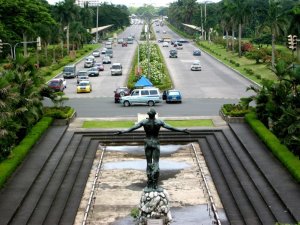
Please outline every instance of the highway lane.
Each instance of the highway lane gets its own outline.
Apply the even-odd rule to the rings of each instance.
[[[112,64],[104,64],[104,71],[100,71],[100,77],[90,77],[93,89],[91,93],[83,93],[77,94],[76,91],[77,79],[67,79],[67,87],[64,92],[69,99],[78,98],[105,97],[113,97],[113,91],[118,87],[122,86],[126,86],[127,77],[130,71],[133,57],[137,46],[136,41],[132,44],[128,44],[128,47],[122,47],[121,44],[113,44],[113,58],[111,59],[112,63],[121,63],[123,67],[123,76],[111,76],[110,68]],[[118,38],[124,38],[134,34],[138,39],[142,30],[142,25],[133,25],[124,30],[125,31],[118,35]],[[78,63],[76,67],[77,71],[82,70],[86,70],[89,68],[84,68],[84,59]],[[102,62],[103,55],[100,57],[96,57],[96,62]],[[98,50],[101,50],[104,46],[105,41],[102,47]]]
[[[169,104],[163,103],[155,106],[160,116],[213,116],[218,115],[221,105],[228,103],[237,103],[240,97],[252,94],[244,91],[251,83],[222,64],[208,55],[202,52],[202,56],[196,57],[192,55],[192,51],[195,47],[192,43],[184,44],[183,50],[178,50],[179,59],[170,59],[168,53],[171,47],[165,48],[160,47],[164,56],[172,78],[175,88],[180,89],[184,97],[182,104]],[[127,77],[135,50],[137,46],[136,42],[123,48],[119,44],[113,47],[114,55],[113,62],[121,62],[123,65],[123,76],[110,76],[110,65],[105,65],[105,71],[98,77],[91,77],[93,88],[92,93],[76,94],[76,79],[67,79],[68,86],[65,92],[69,99],[66,104],[75,108],[79,117],[102,117],[135,116],[139,113],[145,113],[149,107],[141,106],[123,107],[122,105],[114,103],[113,94],[114,89],[119,86],[125,86]],[[123,33],[119,34],[118,37],[127,37],[133,34],[138,38],[142,29],[142,25],[132,25],[126,29]],[[190,71],[190,66],[192,61],[197,58],[201,60],[204,71]],[[160,29],[160,34],[156,34],[158,38],[162,36],[163,30],[166,30],[167,34],[176,39],[181,38],[165,26],[163,27],[154,27],[154,30]],[[83,62],[78,64],[78,69],[83,68]],[[50,101],[45,101],[45,105],[51,105]],[[96,58],[97,62],[102,59]]]
[[[197,47],[192,43],[183,43],[183,50],[178,50],[178,58],[169,58],[169,50],[175,48],[171,45],[168,47],[162,47],[162,43],[158,43],[163,54],[168,68],[174,84],[174,88],[179,89],[185,98],[223,98],[238,99],[243,96],[249,96],[254,93],[246,92],[246,88],[253,84],[209,55],[204,52],[203,51],[201,56],[193,56],[192,51]],[[157,33],[156,32],[157,38],[162,38],[165,34],[174,39],[182,38],[165,26],[153,26],[155,31],[158,30],[161,32]],[[202,71],[191,71],[190,66],[194,60],[200,60],[202,67]],[[164,30],[166,34],[163,33]]]

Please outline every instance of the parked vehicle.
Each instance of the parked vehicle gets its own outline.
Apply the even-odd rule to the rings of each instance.
[[[112,77],[114,75],[122,75],[122,67],[121,63],[113,63],[110,69],[111,69],[111,73]]]
[[[175,49],[173,49],[169,51],[169,58],[177,58],[178,57],[177,54],[177,50]]]
[[[91,68],[86,71],[86,75],[90,77],[95,76],[99,76],[99,71],[98,67],[93,67]]]
[[[68,65],[64,67],[63,72],[63,77],[66,78],[75,78],[76,76],[76,65],[74,64],[70,65]]]
[[[65,87],[65,84],[64,86],[63,80],[58,78],[59,79],[53,79],[49,81],[48,86],[51,89],[55,91],[58,91],[63,92],[63,91]]]
[[[163,96],[163,100],[166,100],[166,104],[167,103],[175,102],[182,103],[182,96],[180,92],[181,91],[175,90],[166,90],[168,91],[164,91]]]
[[[199,60],[195,60],[191,66],[191,70],[194,71],[201,71],[202,69],[201,65]]]
[[[200,49],[194,49],[193,52],[193,56],[201,56],[201,52]]]
[[[120,102],[122,104],[126,107],[130,106],[131,105],[141,104],[144,105],[153,106],[157,103],[161,103],[162,102],[162,98],[158,88],[150,87],[152,88],[140,89],[136,89],[132,91],[130,96],[125,96],[121,97]]]
[[[111,64],[111,60],[109,56],[104,56],[102,62],[104,64]]]
[[[77,93],[90,93],[92,90],[92,86],[90,81],[88,80],[83,80],[82,82],[81,80],[77,86]]]
[[[126,87],[121,87],[117,88],[114,92],[114,97],[115,103],[119,103],[120,101],[120,99],[121,97],[130,95],[130,89],[129,89]]]

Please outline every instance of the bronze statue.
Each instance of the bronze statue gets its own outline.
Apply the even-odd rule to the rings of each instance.
[[[160,143],[158,137],[160,128],[163,127],[169,130],[174,131],[183,132],[189,134],[188,129],[178,129],[171,126],[167,124],[161,120],[155,118],[156,112],[152,107],[147,113],[149,116],[149,118],[143,120],[127,130],[123,131],[119,131],[115,134],[121,134],[133,131],[143,126],[146,134],[146,137],[144,142],[145,152],[147,163],[147,168],[146,170],[148,179],[147,184],[147,188],[150,190],[157,189],[157,186],[159,174],[159,167],[160,147]]]

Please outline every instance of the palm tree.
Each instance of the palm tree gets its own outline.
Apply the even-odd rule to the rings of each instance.
[[[230,9],[232,18],[234,22],[234,23],[238,24],[238,34],[239,52],[239,57],[243,56],[242,55],[241,47],[242,29],[243,24],[245,24],[250,16],[250,13],[249,0],[225,0],[229,6],[228,6]]]
[[[261,28],[269,27],[272,37],[271,44],[272,42],[272,59],[271,63],[273,70],[275,66],[275,43],[276,35],[277,37],[280,33],[284,33],[287,24],[286,17],[282,11],[282,7],[281,2],[280,0],[269,0],[269,6],[266,13],[267,17],[265,23],[262,24]]]

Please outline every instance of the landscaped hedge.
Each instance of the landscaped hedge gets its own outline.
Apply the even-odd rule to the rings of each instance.
[[[0,188],[4,185],[6,181],[22,162],[36,142],[38,141],[43,134],[51,124],[53,120],[53,118],[49,117],[43,117],[31,130],[28,134],[20,143],[20,144],[13,149],[9,157],[5,160],[0,163]]]
[[[221,109],[224,114],[224,115],[234,117],[244,117],[245,115],[245,114],[249,113],[250,109],[251,108],[246,109],[244,108],[239,104],[224,104]]]
[[[298,182],[300,182],[300,162],[299,158],[294,155],[285,145],[281,144],[277,137],[270,131],[266,128],[262,122],[258,120],[254,112],[251,112],[245,116],[245,120],[251,127],[259,137],[264,143],[271,151],[282,163],[288,170],[296,180]]]
[[[49,117],[53,117],[55,119],[64,119],[71,118],[75,110],[72,108],[68,106],[63,106],[65,107],[44,107],[44,116]]]

